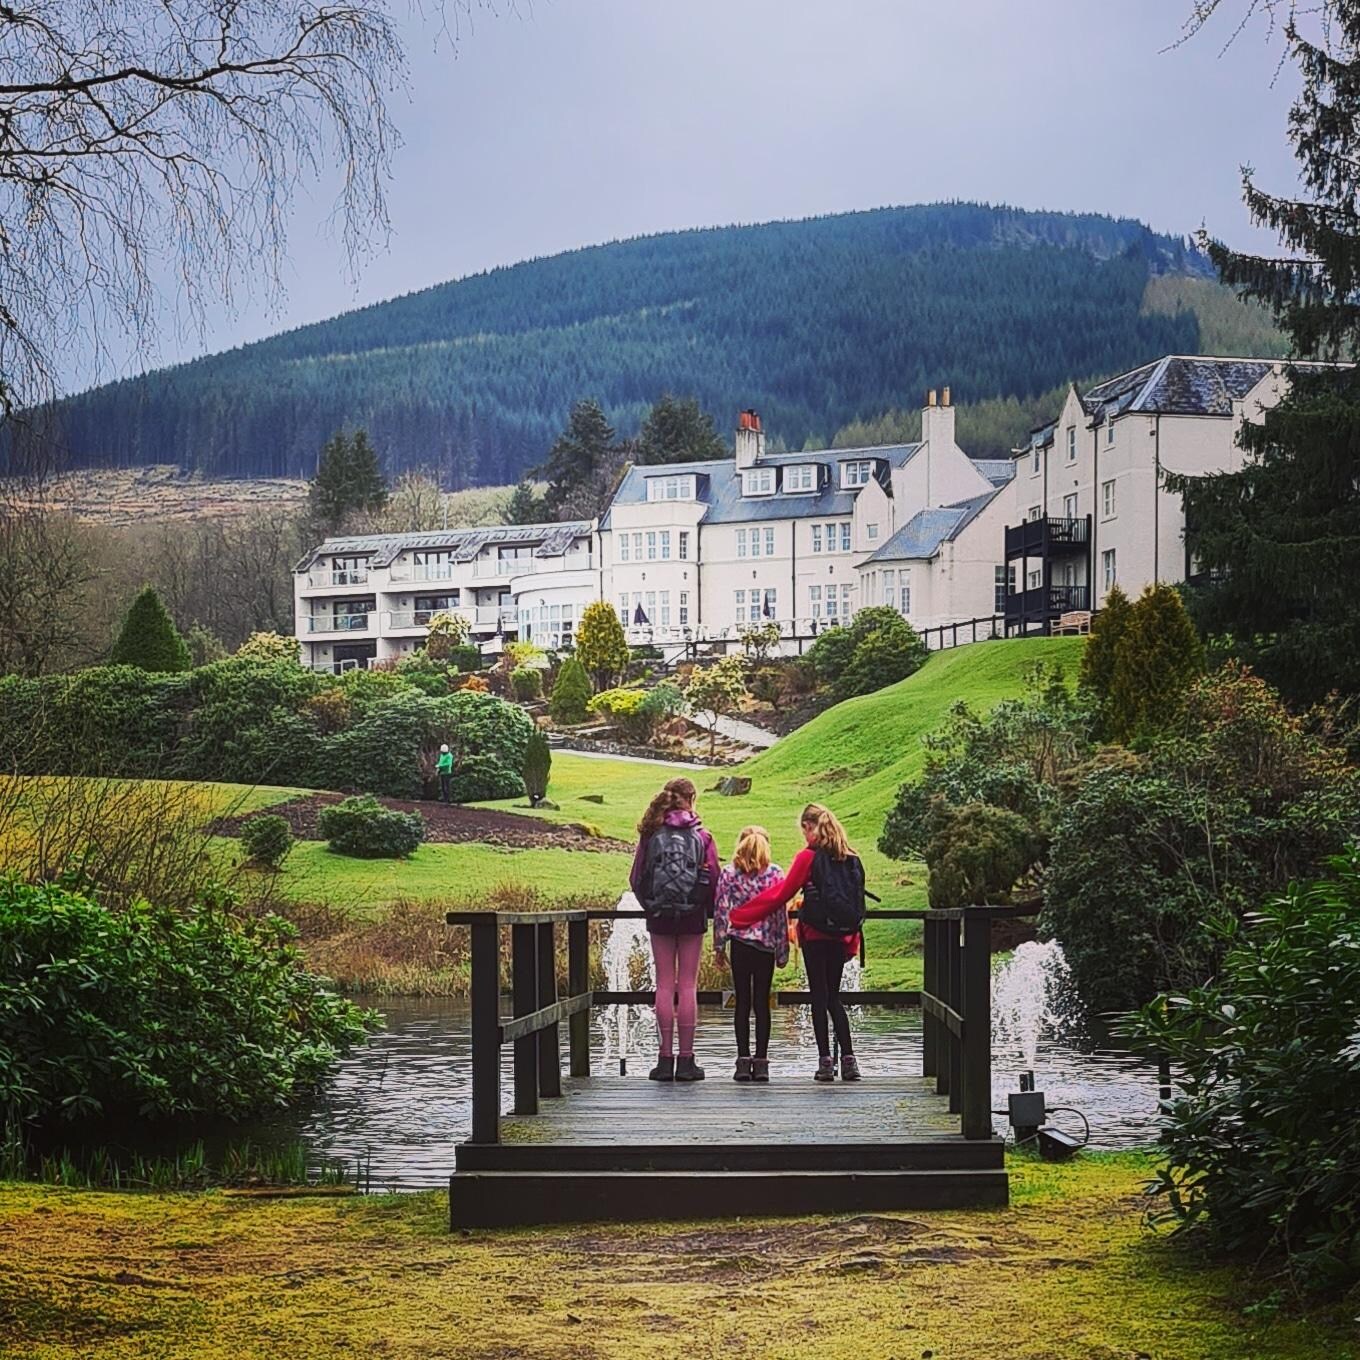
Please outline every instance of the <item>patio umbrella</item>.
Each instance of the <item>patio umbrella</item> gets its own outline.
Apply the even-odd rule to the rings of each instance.
[[[633,624],[640,627],[648,625],[649,620],[640,601],[636,606],[633,618]]]

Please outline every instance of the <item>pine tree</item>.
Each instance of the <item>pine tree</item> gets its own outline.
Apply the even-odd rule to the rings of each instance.
[[[543,732],[536,728],[528,739],[523,764],[522,773],[530,803],[536,807],[547,795],[552,760],[550,747]]]
[[[559,518],[583,512],[586,518],[595,513],[621,460],[614,429],[610,426],[598,401],[588,399],[576,402],[572,408],[567,428],[556,439],[545,462],[537,471],[549,483],[544,500],[549,514]]]
[[[1129,609],[1127,621],[1117,642],[1109,698],[1104,715],[1109,737],[1124,743],[1143,739],[1165,728],[1180,711],[1188,688],[1204,669],[1204,649],[1178,591],[1167,584],[1150,585]]]
[[[1260,422],[1246,421],[1239,439],[1248,456],[1241,470],[1199,478],[1168,477],[1168,485],[1184,496],[1188,544],[1210,581],[1191,596],[1196,618],[1205,634],[1219,637],[1290,699],[1307,702],[1331,691],[1360,694],[1360,402],[1360,369],[1290,369],[1288,393]],[[1243,195],[1253,221],[1278,233],[1285,258],[1261,258],[1210,242],[1208,250],[1223,279],[1244,297],[1267,302],[1291,339],[1296,356],[1307,359],[1354,359],[1360,350],[1360,309],[1355,304],[1360,265],[1360,159],[1356,153],[1356,129],[1360,124],[1360,7],[1326,3],[1329,26],[1325,48],[1306,40],[1292,22],[1285,28],[1289,49],[1304,79],[1288,120],[1306,200],[1279,197],[1262,191],[1248,172]]]
[[[592,677],[597,690],[609,689],[627,667],[630,655],[625,633],[619,617],[613,606],[601,599],[585,606],[576,633],[576,656]]]
[[[1091,626],[1091,633],[1083,652],[1080,673],[1080,687],[1089,693],[1095,705],[1101,737],[1107,736],[1107,718],[1115,674],[1119,643],[1127,630],[1133,606],[1121,588],[1116,585],[1107,594],[1104,606],[1096,615]]]
[[[569,724],[585,722],[587,715],[587,704],[593,693],[591,682],[584,666],[575,656],[570,656],[562,663],[555,681],[549,702],[549,712],[554,721]]]
[[[338,530],[351,515],[361,512],[379,513],[387,504],[388,492],[378,458],[365,430],[359,429],[351,437],[341,430],[333,435],[323,448],[309,492],[309,505],[320,526],[327,531]]]
[[[666,392],[652,407],[641,429],[636,445],[636,461],[641,464],[658,464],[722,459],[729,456],[729,450],[717,431],[712,417],[701,408],[698,400],[692,397],[680,399]]]
[[[111,663],[129,665],[151,672],[180,672],[190,668],[191,660],[188,646],[176,627],[156,590],[147,585],[135,598],[128,610],[110,656]]]
[[[506,522],[515,525],[533,524],[543,521],[548,514],[543,497],[536,493],[531,483],[522,479],[515,487],[506,510]]]

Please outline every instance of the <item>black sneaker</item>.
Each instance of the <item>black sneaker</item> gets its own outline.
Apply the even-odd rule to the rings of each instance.
[[[657,1065],[648,1073],[650,1081],[669,1082],[675,1080],[675,1057],[660,1056]]]
[[[820,1083],[829,1083],[834,1082],[836,1075],[836,1067],[832,1058],[824,1057],[819,1060],[818,1070],[814,1073],[814,1080]]]
[[[841,1080],[845,1082],[857,1082],[862,1078],[856,1057],[852,1054],[843,1054],[841,1061]]]
[[[673,1079],[677,1082],[695,1082],[704,1080],[705,1076],[704,1070],[697,1066],[694,1056],[680,1056],[676,1062]]]
[[[753,1080],[753,1065],[750,1056],[740,1056],[736,1059],[733,1080],[738,1082],[747,1083]]]

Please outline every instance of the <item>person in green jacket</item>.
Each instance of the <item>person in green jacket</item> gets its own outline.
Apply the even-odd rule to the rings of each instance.
[[[453,766],[453,758],[448,744],[442,744],[440,750],[440,754],[437,761],[436,768],[440,786],[440,800],[446,802],[451,801],[451,786]]]

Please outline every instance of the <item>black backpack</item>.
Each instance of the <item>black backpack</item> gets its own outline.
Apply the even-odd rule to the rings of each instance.
[[[649,917],[678,919],[700,908],[699,893],[706,861],[705,845],[696,827],[662,825],[648,840],[645,859],[645,892],[641,904]]]
[[[800,921],[826,934],[848,936],[859,932],[866,916],[866,893],[864,871],[860,859],[852,854],[839,861],[823,849],[815,851],[811,875],[804,889],[799,916]]]

